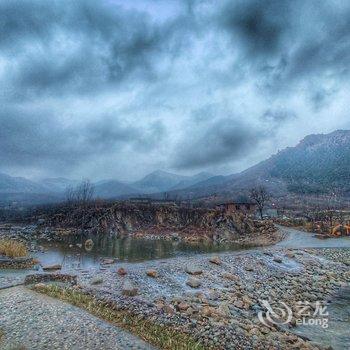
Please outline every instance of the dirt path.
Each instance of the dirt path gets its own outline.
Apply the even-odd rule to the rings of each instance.
[[[152,347],[133,335],[121,329],[103,321],[78,308],[60,301],[31,291],[23,287],[15,287],[0,291],[0,327],[4,334],[4,339],[0,345],[1,349],[57,349],[82,349],[87,350],[106,349],[154,349]]]

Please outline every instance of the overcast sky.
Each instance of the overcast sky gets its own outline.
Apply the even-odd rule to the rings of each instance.
[[[33,178],[62,176],[77,178],[134,180],[157,168],[186,175],[204,171],[227,174],[242,170],[287,146],[293,146],[306,135],[350,128],[349,102],[350,98],[350,1],[342,0],[134,0],[0,0],[0,172]]]

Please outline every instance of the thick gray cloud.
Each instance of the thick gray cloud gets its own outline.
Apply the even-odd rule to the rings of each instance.
[[[219,25],[226,29],[230,35],[234,44],[238,41],[252,58],[258,58],[261,56],[269,56],[280,53],[281,48],[286,45],[286,41],[290,33],[290,21],[291,11],[296,4],[294,0],[268,0],[264,1],[254,0],[240,0],[229,2],[224,6],[217,19]]]
[[[346,104],[349,98],[350,20],[350,4],[340,0],[227,0],[217,3],[207,0],[139,0],[131,3],[118,0],[52,0],[0,0],[0,123],[0,171],[29,176],[117,177],[125,179],[136,178],[157,168],[190,172],[200,169],[215,172],[234,172],[265,158],[282,147],[292,145],[307,134],[314,132],[328,132],[335,128],[350,128]]]
[[[7,108],[1,108],[0,115],[2,126],[0,130],[0,161],[2,165],[11,167],[22,166],[32,166],[47,167],[57,173],[62,168],[79,168],[83,162],[91,161],[104,154],[108,154],[112,157],[117,157],[127,146],[136,152],[144,152],[152,148],[162,139],[164,131],[162,125],[158,123],[141,128],[115,117],[109,117],[103,118],[102,122],[94,121],[87,123],[83,120],[74,125],[66,125],[59,121],[58,116],[50,115],[50,111],[45,110],[30,112],[26,110]]]
[[[203,166],[220,164],[226,161],[231,161],[246,155],[254,148],[265,135],[245,124],[227,118],[217,119],[214,123],[206,124],[204,132],[202,132],[196,137],[192,137],[187,144],[184,139],[179,146],[180,151],[175,158],[175,166],[179,169],[187,168],[194,169],[202,168]]]
[[[143,13],[124,9],[120,6],[108,1],[81,0],[73,1],[49,1],[42,0],[32,1],[16,0],[12,2],[4,1],[0,2],[0,19],[2,34],[0,41],[0,49],[5,58],[11,60],[15,57],[15,61],[5,76],[6,81],[16,89],[10,93],[21,98],[35,94],[76,94],[85,92],[96,93],[96,89],[104,90],[120,84],[127,79],[136,78],[144,80],[156,80],[159,74],[158,65],[163,58],[168,60],[175,56],[181,47],[181,41],[178,37],[187,24],[185,18],[179,17],[162,25],[156,24]]]
[[[288,89],[298,83],[315,79],[321,86],[326,83],[320,79],[327,79],[334,77],[341,79],[350,74],[348,65],[350,52],[350,4],[342,1],[323,1],[311,0],[307,1],[297,0],[248,0],[246,1],[232,1],[227,3],[218,15],[217,22],[227,32],[231,39],[232,46],[235,50],[238,43],[245,58],[261,76],[265,88],[274,89],[274,93],[280,89]]]

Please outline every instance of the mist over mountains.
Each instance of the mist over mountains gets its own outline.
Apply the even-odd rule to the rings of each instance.
[[[94,183],[94,191],[95,197],[110,199],[126,198],[131,196],[146,195],[163,195],[166,191],[168,196],[187,199],[209,196],[214,194],[228,196],[247,191],[254,186],[263,185],[276,197],[290,193],[303,195],[335,193],[344,197],[350,197],[350,130],[339,130],[328,134],[308,135],[296,147],[289,147],[272,156],[268,159],[240,173],[226,176],[215,176],[209,173],[202,172],[192,176],[179,175],[159,170],[152,172],[138,181],[127,183],[116,180],[105,180]],[[35,204],[63,200],[66,189],[77,185],[79,181],[62,178],[51,178],[36,182],[20,177],[14,177],[4,174],[0,174],[0,202],[13,201],[22,201]]]

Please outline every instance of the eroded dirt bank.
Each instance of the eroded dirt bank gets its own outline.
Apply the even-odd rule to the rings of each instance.
[[[71,207],[67,206],[55,207],[51,213],[49,209],[38,211],[28,218],[28,223],[36,224],[34,231],[40,232],[57,239],[65,235],[99,234],[122,235],[133,235],[137,237],[164,238],[173,238],[187,240],[214,240],[225,241],[241,239],[254,239],[259,236],[270,237],[272,242],[276,240],[276,231],[272,222],[255,220],[248,216],[241,213],[235,213],[214,209],[190,208],[167,205],[156,205],[120,203],[106,205],[82,207]]]

